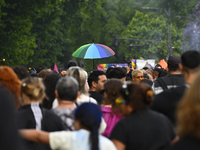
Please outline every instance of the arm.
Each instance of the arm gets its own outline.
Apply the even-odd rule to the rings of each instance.
[[[21,136],[26,139],[32,141],[40,143],[49,144],[49,133],[42,131],[34,130],[22,129],[24,130],[19,130]]]
[[[118,150],[125,150],[126,146],[121,142],[117,140],[113,139],[112,140],[112,141],[116,147],[117,149]]]

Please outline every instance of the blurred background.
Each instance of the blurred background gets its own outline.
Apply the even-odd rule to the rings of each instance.
[[[88,71],[93,69],[92,60],[77,59],[72,57],[72,53],[81,46],[90,43],[100,43],[108,46],[117,53],[112,57],[95,60],[95,64],[108,63],[124,63],[128,62],[132,59],[138,59],[142,57],[144,59],[154,59],[158,61],[162,59],[166,59],[171,55],[179,56],[185,51],[191,49],[200,50],[199,39],[200,33],[199,24],[200,2],[196,0],[109,0],[22,0],[0,0],[0,65],[10,65],[8,66],[24,65],[28,67],[33,67],[37,68],[40,64],[52,69],[55,62],[60,70],[65,69],[70,60],[74,60]]]

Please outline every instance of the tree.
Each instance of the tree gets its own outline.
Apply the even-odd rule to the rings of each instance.
[[[139,11],[136,11],[136,12],[126,29],[121,35],[123,37],[134,39],[161,41],[167,43],[167,33],[168,33],[167,29],[166,18],[162,16],[156,17],[146,14],[143,13]],[[158,43],[152,43],[132,41],[122,41],[119,48],[120,50],[120,55],[124,56],[127,61],[131,59],[132,58],[138,59],[142,57],[146,59],[156,59],[166,58],[168,55],[168,48],[166,45]],[[173,46],[177,47],[176,48],[176,51],[179,51],[181,47],[181,33],[179,29],[172,24],[172,30]],[[140,47],[130,47],[128,46],[134,43],[135,44],[141,44],[144,46]],[[177,55],[179,53],[173,52]]]

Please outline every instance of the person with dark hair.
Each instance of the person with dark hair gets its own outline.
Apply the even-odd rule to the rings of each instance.
[[[22,105],[18,110],[17,115],[17,119],[18,129],[34,129],[48,131],[60,131],[64,130],[64,127],[60,118],[53,112],[49,110],[43,108],[41,104],[42,101],[45,96],[45,88],[41,78],[33,77],[28,77],[23,80],[22,79],[21,94],[21,105]],[[35,143],[30,141],[24,140],[24,142],[23,142],[29,150],[50,150],[50,147],[47,145]]]
[[[115,67],[108,67],[106,71],[106,75],[107,79],[110,79],[110,71]]]
[[[159,74],[161,70],[160,68],[156,68],[154,69],[153,70],[153,75],[152,75],[154,80],[157,79]]]
[[[151,109],[155,111],[159,112],[167,116],[174,125],[176,124],[175,112],[177,107],[178,102],[180,101],[183,96],[186,89],[190,87],[190,85],[194,79],[200,69],[200,53],[197,51],[193,50],[189,50],[182,54],[181,59],[181,64],[179,64],[181,72],[184,74],[184,80],[185,84],[183,84],[180,86],[176,88],[172,88],[161,93],[157,95],[156,95],[152,106]]]
[[[42,103],[44,108],[49,109],[53,108],[52,107],[52,104],[55,98],[55,91],[56,85],[58,81],[60,78],[59,74],[55,74],[53,73],[49,75],[47,75],[47,77],[43,80],[44,86],[45,84],[45,89],[46,97],[43,101]]]
[[[75,102],[79,94],[79,87],[78,83],[74,77],[70,76],[65,76],[67,77],[63,77],[60,79],[59,80],[56,86],[55,94],[59,104],[58,107],[57,107],[54,109],[53,110],[62,120],[65,126],[65,130],[70,131],[74,130],[73,124],[74,122],[74,111],[76,107]]]
[[[164,77],[164,76],[168,75],[167,70],[165,69],[161,69],[158,75],[158,78]]]
[[[115,100],[119,97],[120,91],[122,84],[122,82],[120,80],[116,79],[111,79],[105,83],[104,86],[104,99],[102,104],[101,107],[103,113],[103,117],[107,125],[105,132],[103,134],[104,136],[109,137],[112,130],[118,121],[123,118],[123,116],[121,112],[118,108],[115,103]]]
[[[158,80],[154,80],[154,82],[153,89],[155,94],[158,94],[164,91],[165,90],[182,85],[184,83],[184,79],[183,75],[180,70],[179,67],[179,63],[180,65],[181,61],[180,57],[176,56],[170,56],[167,62],[168,66],[167,69],[168,75],[165,76],[157,79]]]
[[[48,69],[48,68],[42,65],[38,66],[38,68],[36,69],[36,73],[38,73],[44,69]]]
[[[21,66],[16,66],[12,68],[17,75],[20,80],[21,80],[29,76],[30,76],[27,69],[25,68],[27,67]]]
[[[147,87],[150,87],[151,88],[153,84],[153,82],[149,79],[142,79],[140,82],[141,84]]]
[[[73,66],[78,66],[76,62],[70,61],[67,66],[67,70],[68,69]]]
[[[107,79],[105,73],[103,71],[95,70],[91,72],[90,71],[88,78],[88,84],[90,88],[89,91],[90,96],[95,99],[96,99],[96,100],[98,103],[100,105],[103,99],[102,91],[104,88],[104,84],[106,83]]]
[[[150,69],[147,67],[143,67],[142,69],[146,71],[146,70]]]
[[[41,131],[33,130],[21,130],[20,132],[21,136],[27,139],[32,141],[44,143],[49,144],[52,149],[63,150],[81,150],[79,149],[88,150],[116,150],[116,148],[112,142],[108,139],[99,134],[98,131],[100,125],[102,113],[100,108],[98,105],[91,103],[84,103],[77,107],[75,111],[75,118],[74,127],[76,131],[69,132],[71,131],[54,132],[50,133]]]
[[[155,68],[162,69],[162,66],[160,64],[156,64]]]
[[[109,73],[108,77],[109,75],[109,79],[116,78],[114,79],[119,79],[123,82],[125,82],[126,78],[127,72],[126,68],[122,67],[116,67],[111,69],[110,69]]]
[[[131,84],[124,83],[121,89],[120,95],[118,99],[116,99],[116,103],[121,108],[122,112],[126,117],[118,122],[114,128],[111,134],[110,138],[114,143],[118,150],[135,150],[133,149],[140,150],[163,150],[171,146],[170,145],[178,140],[178,138],[172,125],[168,118],[163,115],[148,109],[153,101],[153,91],[148,87],[146,87],[138,83],[129,83]]]

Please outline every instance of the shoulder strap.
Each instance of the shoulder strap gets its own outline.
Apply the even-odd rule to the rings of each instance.
[[[163,90],[167,90],[168,88],[164,82],[162,78],[158,78],[157,80],[160,85],[161,86]]]

